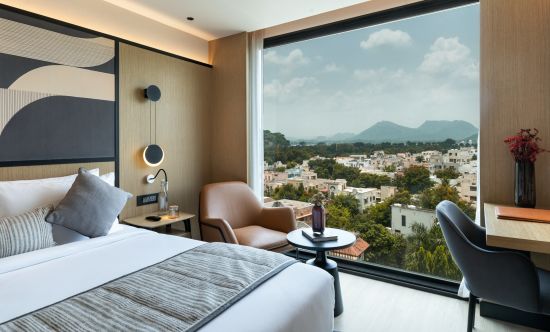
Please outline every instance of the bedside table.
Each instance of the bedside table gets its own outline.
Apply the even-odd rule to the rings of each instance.
[[[180,212],[177,218],[170,218],[166,215],[161,217],[161,220],[157,221],[152,221],[144,219],[148,216],[154,215],[158,215],[158,212],[155,212],[125,219],[121,221],[126,224],[140,228],[150,229],[151,230],[156,229],[161,227],[165,227],[165,232],[169,235],[172,231],[172,224],[179,222],[184,222],[186,232],[191,232],[191,228],[190,221],[195,215],[187,213]]]

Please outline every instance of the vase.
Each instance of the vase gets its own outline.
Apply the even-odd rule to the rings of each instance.
[[[319,205],[315,204],[312,209],[312,230],[314,233],[318,233],[322,234],[323,233],[325,229],[326,217],[325,210],[323,206],[324,205]]]
[[[535,171],[534,162],[528,161],[516,161],[515,168],[515,204],[517,207],[528,208],[534,208],[536,204]]]

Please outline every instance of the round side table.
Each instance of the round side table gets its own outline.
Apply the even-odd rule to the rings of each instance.
[[[297,229],[287,234],[287,239],[290,244],[297,248],[315,251],[316,253],[316,257],[307,261],[307,264],[316,266],[326,271],[332,275],[334,279],[335,300],[334,315],[335,317],[340,315],[343,311],[343,305],[337,265],[335,261],[328,259],[326,253],[328,251],[346,248],[352,246],[356,240],[356,236],[349,232],[343,230],[331,228],[326,228],[324,234],[329,235],[337,235],[338,239],[333,241],[319,242],[312,242],[302,234],[302,229]]]

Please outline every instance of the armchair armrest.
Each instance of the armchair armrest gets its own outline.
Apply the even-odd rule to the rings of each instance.
[[[202,231],[202,240],[209,242],[224,242],[229,243],[238,244],[238,241],[231,227],[227,221],[223,219],[219,218],[206,218],[200,220],[200,223]]]
[[[297,227],[296,221],[293,209],[289,207],[277,207],[273,208],[263,208],[259,217],[258,224],[263,227],[282,232],[288,233],[296,229]]]

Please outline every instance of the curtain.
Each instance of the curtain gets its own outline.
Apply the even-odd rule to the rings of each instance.
[[[260,30],[248,34],[248,73],[247,92],[248,96],[247,109],[247,125],[248,179],[248,183],[258,198],[263,202],[263,137],[262,112],[263,100],[262,96],[263,92],[263,46],[264,32]]]

